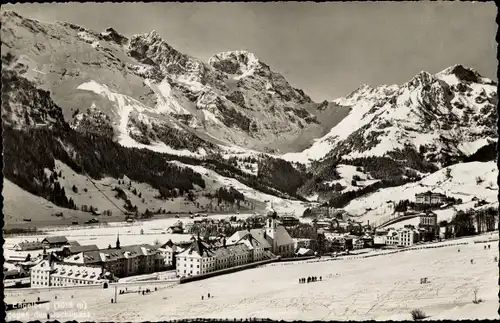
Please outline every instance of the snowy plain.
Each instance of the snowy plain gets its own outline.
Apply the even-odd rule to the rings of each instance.
[[[193,318],[247,318],[252,317],[291,320],[411,320],[410,310],[420,309],[431,319],[498,319],[498,301],[497,292],[498,264],[493,261],[498,252],[493,241],[493,248],[484,250],[484,243],[473,243],[477,237],[455,240],[466,245],[408,251],[370,258],[303,263],[280,263],[184,284],[154,284],[161,289],[148,295],[131,294],[119,295],[117,304],[111,304],[110,300],[114,295],[114,289],[54,289],[39,291],[24,291],[6,292],[6,303],[16,302],[22,299],[33,300],[39,297],[52,303],[56,294],[59,301],[85,302],[87,319],[99,321],[151,321]],[[33,309],[9,311],[6,320],[28,317],[46,309]],[[297,279],[308,276],[322,277],[322,281],[308,284],[299,284]],[[472,303],[475,288],[478,292],[478,297],[483,301],[478,304]],[[427,277],[429,284],[418,283],[422,277]],[[78,311],[66,312],[75,316],[66,319],[77,318]],[[141,288],[147,288],[147,283],[143,283]],[[213,296],[207,299],[208,292]],[[56,312],[65,311],[57,308]],[[474,258],[474,264],[469,263]]]

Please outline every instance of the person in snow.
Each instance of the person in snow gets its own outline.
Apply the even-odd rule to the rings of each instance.
[[[201,299],[202,300],[204,300],[204,296],[202,294]]]

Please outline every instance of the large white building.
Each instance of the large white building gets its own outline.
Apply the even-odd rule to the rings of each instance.
[[[73,265],[68,265],[52,262],[48,260],[43,260],[38,264],[31,268],[31,287],[71,286],[80,285],[99,284],[110,281],[105,278],[101,268],[79,266]]]
[[[165,265],[166,267],[175,266],[176,264],[176,255],[184,251],[184,249],[179,246],[175,245],[170,239],[168,242],[161,246],[158,250],[160,254],[164,259]]]

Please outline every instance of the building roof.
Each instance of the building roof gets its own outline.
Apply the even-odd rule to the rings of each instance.
[[[102,272],[101,268],[89,267],[75,266],[77,265],[59,264],[57,263],[53,264],[52,269],[48,261],[45,260],[33,267],[33,268],[38,269],[43,269],[52,270],[51,276],[56,277],[84,280],[97,282],[106,280],[102,279]]]
[[[157,248],[148,244],[142,244],[140,245],[132,245],[120,247],[119,249],[114,248],[110,249],[103,249],[90,251],[86,251],[70,256],[63,261],[67,263],[91,264],[102,263],[110,261],[114,261],[120,259],[127,258],[131,258],[139,256],[151,256],[159,253]]]
[[[64,236],[48,236],[42,240],[42,242],[46,242],[50,244],[61,243],[68,243],[68,241],[66,237]]]
[[[240,244],[225,246],[227,247],[220,247],[213,250],[213,253],[215,257],[220,258],[226,258],[226,257],[242,255],[248,252],[250,250],[249,249],[245,244],[241,243]]]
[[[30,249],[34,250],[39,249],[43,249],[43,246],[41,242],[37,241],[25,241],[17,244],[20,248],[25,250]]]
[[[74,241],[69,241],[69,245],[72,246],[80,246],[80,243],[78,241],[72,240]]]
[[[100,249],[96,246],[98,245],[77,245],[79,246],[74,246],[66,247],[63,249],[68,249],[71,254],[75,254],[86,251],[97,251]]]

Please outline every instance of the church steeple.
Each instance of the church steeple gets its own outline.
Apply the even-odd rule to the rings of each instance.
[[[116,245],[116,249],[120,249],[120,245],[119,234],[117,236]]]

